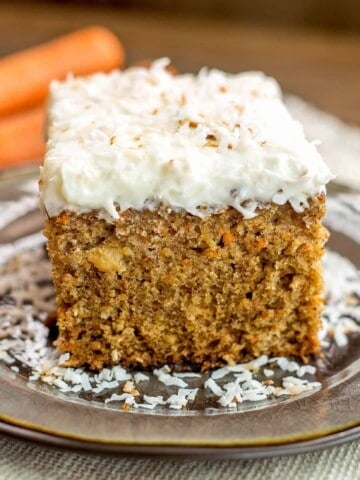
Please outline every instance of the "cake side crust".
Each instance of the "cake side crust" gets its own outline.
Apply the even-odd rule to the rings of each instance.
[[[69,365],[98,369],[115,364],[144,369],[169,364],[179,369],[197,368],[202,370],[249,360],[262,354],[278,356],[296,356],[304,358],[319,351],[318,333],[323,302],[323,287],[321,265],[324,244],[328,235],[321,223],[325,210],[325,195],[311,199],[309,208],[298,214],[289,204],[281,205],[269,204],[268,208],[258,209],[256,218],[246,219],[235,209],[229,208],[222,213],[200,218],[185,212],[175,212],[164,207],[155,211],[130,209],[119,213],[120,218],[112,223],[100,219],[96,211],[80,214],[66,211],[46,221],[45,234],[48,238],[48,250],[52,263],[54,283],[57,295],[57,311],[59,334],[56,344],[61,351],[71,353]]]

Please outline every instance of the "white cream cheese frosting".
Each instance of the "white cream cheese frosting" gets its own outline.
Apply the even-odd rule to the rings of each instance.
[[[314,143],[306,140],[301,125],[292,118],[282,102],[280,89],[275,80],[257,72],[229,74],[216,70],[202,69],[197,76],[188,74],[173,76],[166,69],[168,59],[161,59],[154,62],[150,69],[140,67],[82,78],[69,78],[64,82],[52,82],[48,118],[48,134],[47,151],[41,172],[40,193],[41,202],[49,215],[54,216],[65,210],[84,212],[94,209],[118,219],[117,206],[122,210],[152,208],[160,204],[201,216],[220,211],[232,206],[249,219],[256,214],[256,208],[270,202],[282,205],[288,201],[296,211],[303,211],[309,198],[325,191],[325,185],[333,176],[319,154]]]

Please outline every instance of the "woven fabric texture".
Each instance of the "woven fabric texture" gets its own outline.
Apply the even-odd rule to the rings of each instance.
[[[354,442],[329,449],[286,457],[275,457],[267,459],[249,460],[201,460],[185,459],[171,460],[163,458],[146,458],[110,457],[66,452],[33,445],[10,438],[0,437],[0,480],[11,480],[88,480],[113,480],[117,479],[126,480],[170,480],[295,480],[360,480],[360,441]]]

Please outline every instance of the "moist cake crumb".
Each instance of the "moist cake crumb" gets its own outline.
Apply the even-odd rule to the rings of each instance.
[[[311,206],[302,213],[295,212],[290,205],[270,205],[252,219],[244,220],[240,213],[231,208],[220,214],[200,219],[185,212],[180,213],[158,208],[156,212],[128,210],[122,213],[120,219],[112,223],[99,219],[96,212],[78,214],[65,212],[48,220],[45,230],[48,241],[47,247],[52,260],[54,285],[57,291],[57,308],[59,335],[56,344],[60,350],[71,354],[68,365],[75,366],[88,365],[92,370],[119,363],[127,367],[148,369],[168,364],[177,369],[207,369],[248,360],[263,354],[278,356],[294,355],[304,359],[319,352],[318,334],[323,303],[321,260],[327,233],[321,222],[325,206],[324,195],[311,200]],[[114,362],[114,350],[118,354]]]

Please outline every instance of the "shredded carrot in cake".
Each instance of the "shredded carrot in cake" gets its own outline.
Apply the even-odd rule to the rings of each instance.
[[[266,247],[267,245],[267,241],[263,239],[259,239],[257,242],[257,245],[258,249],[262,249]]]
[[[224,244],[225,245],[230,245],[233,241],[234,240],[233,236],[231,232],[227,232],[222,235],[222,240]]]

